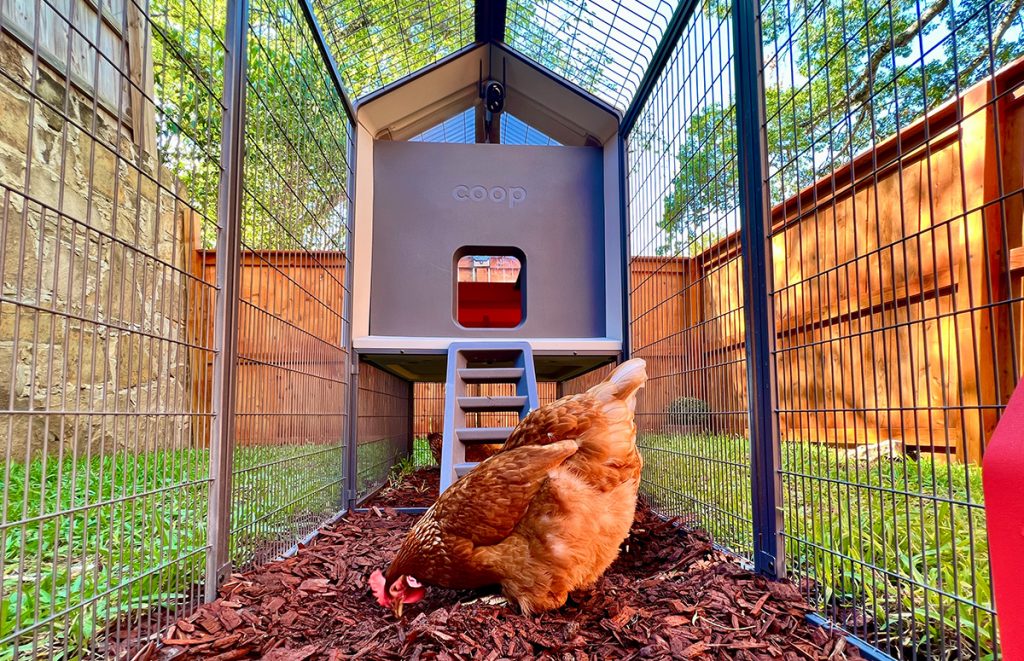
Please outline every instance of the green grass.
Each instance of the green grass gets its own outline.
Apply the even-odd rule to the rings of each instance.
[[[83,648],[101,627],[127,612],[181,603],[204,577],[205,558],[209,452],[197,449],[154,452],[136,456],[120,455],[79,461],[49,457],[24,464],[10,463],[5,514],[0,539],[4,550],[3,593],[0,599],[0,661],[32,649],[31,634],[10,641],[13,632],[37,627],[37,644],[45,651],[50,636],[73,651]],[[299,533],[295,523],[327,511],[340,500],[340,447],[308,445],[241,448],[235,452],[233,500],[233,555],[250,553],[252,549]]]
[[[980,467],[941,463],[928,459],[878,462],[870,465],[848,458],[844,451],[810,443],[785,443],[782,448],[782,480],[788,566],[792,572],[815,580],[822,606],[866,609],[883,632],[909,639],[918,647],[939,636],[960,635],[952,644],[979,650],[983,658],[994,651],[992,603]],[[725,546],[748,556],[751,549],[748,441],[738,437],[647,435],[642,441],[646,462],[644,474],[645,490],[664,511],[691,517],[689,522],[707,529]]]
[[[366,495],[382,485],[388,480],[394,466],[400,462],[405,457],[405,446],[397,444],[388,439],[359,445],[357,449],[357,494],[361,497]]]
[[[436,465],[430,450],[429,445],[425,436],[421,436],[414,439],[413,452],[413,456],[414,468],[422,468]]]

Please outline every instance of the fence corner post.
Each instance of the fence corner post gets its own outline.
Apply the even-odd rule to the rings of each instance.
[[[216,298],[213,342],[215,351],[213,372],[212,423],[210,446],[210,481],[208,505],[207,538],[208,545],[204,597],[207,602],[215,600],[221,583],[231,570],[229,539],[231,512],[231,480],[236,431],[235,423],[237,378],[239,275],[241,240],[248,18],[248,0],[228,0],[225,41],[226,47],[224,69],[224,106],[221,142],[221,175],[218,192],[218,219],[220,226],[216,246]]]
[[[763,124],[764,113],[763,102],[762,55],[759,24],[759,6],[757,0],[734,0],[732,6],[736,100],[739,190],[747,365],[753,530],[754,536],[754,563],[756,571],[777,578],[785,576],[779,445],[775,414],[776,386],[773,359],[774,331],[769,286],[771,274],[768,198],[765,181],[767,169],[767,147]]]

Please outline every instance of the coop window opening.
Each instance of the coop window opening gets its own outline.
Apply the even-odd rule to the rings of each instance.
[[[463,328],[480,329],[514,329],[521,326],[526,316],[526,261],[524,253],[519,249],[508,247],[488,247],[469,246],[458,249],[454,258],[454,315],[456,323]]]

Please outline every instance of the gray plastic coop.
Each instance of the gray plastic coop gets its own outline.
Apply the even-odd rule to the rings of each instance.
[[[446,354],[453,342],[505,340],[527,342],[532,349],[537,379],[559,381],[614,359],[623,349],[622,153],[617,112],[588,93],[496,44],[470,47],[361,101],[357,111],[358,148],[356,166],[353,343],[361,358],[410,381],[445,381]],[[500,145],[500,122],[488,123],[479,90],[486,79],[502,81],[507,91],[503,110],[551,137],[560,146]],[[476,144],[414,142],[409,139],[456,114],[476,107]],[[515,277],[503,282],[463,282],[459,265],[483,256],[516,264]]]

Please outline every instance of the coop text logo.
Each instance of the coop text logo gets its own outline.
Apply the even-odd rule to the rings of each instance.
[[[527,197],[527,190],[522,187],[510,187],[496,186],[488,188],[482,185],[456,185],[452,191],[452,197],[459,202],[487,202],[499,204],[506,204],[511,209],[524,202]]]

